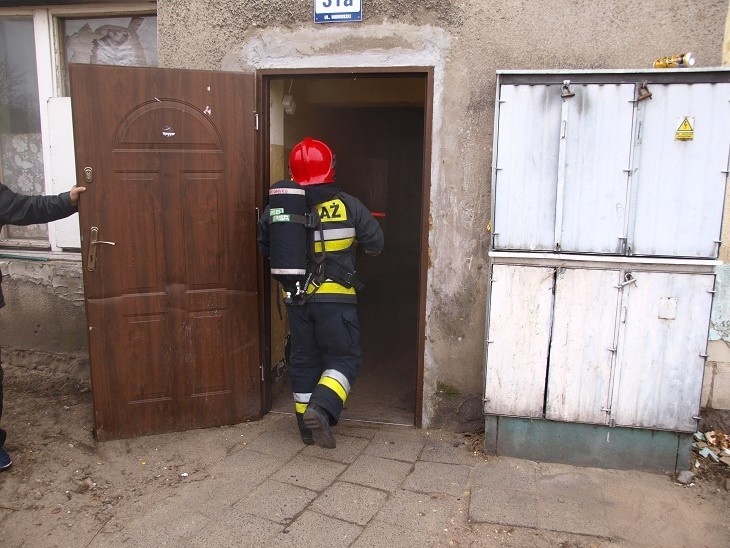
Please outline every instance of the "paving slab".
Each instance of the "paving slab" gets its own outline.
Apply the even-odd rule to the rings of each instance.
[[[360,485],[344,482],[337,482],[330,487],[314,501],[310,507],[313,510],[341,520],[365,526],[387,501],[388,496],[385,492]]]
[[[212,547],[221,548],[258,548],[262,546],[272,546],[275,537],[283,531],[285,526],[241,511],[237,509],[233,509],[219,516],[215,521],[205,526],[187,541],[179,546],[194,548],[208,548]]]
[[[315,445],[308,446],[303,450],[303,454],[307,456],[316,457],[348,464],[354,462],[363,450],[369,443],[368,439],[343,435],[335,429],[335,434],[337,445],[335,449],[329,449],[321,448]]]
[[[247,497],[239,502],[234,506],[244,512],[286,525],[292,522],[298,514],[304,510],[317,496],[317,492],[272,480],[268,480],[263,483]]]
[[[463,465],[425,462],[416,462],[414,468],[405,481],[402,488],[412,491],[427,493],[445,493],[455,497],[468,496],[468,482],[471,468]]]
[[[228,456],[225,460],[210,467],[207,472],[212,479],[220,478],[234,480],[238,483],[242,482],[259,484],[291,460],[296,453],[292,455],[285,449],[279,454],[268,454],[253,450],[248,447],[237,451]]]
[[[438,462],[448,464],[460,464],[470,466],[483,459],[482,455],[468,450],[464,444],[460,444],[454,445],[454,442],[447,440],[434,440],[426,443],[419,457],[419,461]]]
[[[402,490],[398,490],[391,497],[387,503],[376,516],[377,520],[420,532],[426,538],[441,531],[448,526],[450,516],[458,506],[458,501],[447,496],[434,496]]]
[[[292,457],[306,447],[302,442],[300,436],[294,436],[290,433],[284,430],[276,428],[266,431],[247,443],[247,448],[254,451],[268,455],[280,457]]]
[[[303,455],[298,455],[291,460],[271,478],[275,480],[307,488],[314,491],[321,492],[334,482],[337,477],[346,469],[346,465],[342,463],[332,461]]]
[[[125,520],[121,528],[112,523],[107,523],[100,533],[87,546],[98,547],[130,546],[143,547],[177,546],[182,544],[185,540],[195,535],[207,525],[211,523],[210,519],[197,512],[190,512],[182,513],[173,505],[162,505],[153,509],[140,518],[130,521]]]
[[[414,466],[409,463],[368,455],[361,455],[356,461],[352,463],[339,479],[387,491],[394,491],[400,487]]]
[[[293,524],[275,538],[272,546],[293,547],[299,548],[304,547],[346,547],[353,543],[362,532],[362,528],[354,524],[345,522],[316,512],[305,511]]]
[[[420,437],[414,437],[409,433],[388,431],[384,431],[376,434],[369,445],[365,450],[365,454],[396,460],[411,462],[415,462],[418,458],[425,444],[424,440]]]
[[[423,532],[407,528],[394,524],[381,521],[376,519],[369,523],[367,527],[358,538],[352,546],[354,548],[422,548],[430,545],[424,537]]]

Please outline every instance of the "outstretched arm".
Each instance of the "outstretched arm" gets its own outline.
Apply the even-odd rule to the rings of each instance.
[[[76,207],[78,203],[80,194],[85,191],[85,187],[74,186],[70,191],[52,196],[32,195],[32,196],[15,193],[4,185],[0,183],[0,224],[27,225],[39,223],[46,223],[70,216],[77,211]]]

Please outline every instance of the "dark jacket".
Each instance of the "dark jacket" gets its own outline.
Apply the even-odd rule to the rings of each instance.
[[[384,238],[382,230],[378,222],[364,205],[356,198],[340,190],[333,184],[307,188],[307,203],[321,218],[325,244],[333,243],[336,251],[327,251],[326,260],[336,265],[345,272],[355,273],[356,249],[373,255],[381,252],[384,246]],[[311,286],[307,288],[307,293],[314,293],[310,298],[310,302],[356,302],[356,290],[352,287],[346,288],[337,282],[328,280],[315,292]],[[269,225],[269,207],[267,206],[259,222],[258,246],[263,255],[268,258],[270,254]],[[318,229],[310,231],[310,257],[319,255],[322,251],[321,236]],[[332,232],[341,233],[349,228],[354,232],[350,237],[342,236],[340,240],[330,240],[327,233]],[[331,205],[337,206],[341,202],[346,207],[343,215],[342,208],[330,209]],[[342,215],[341,221],[328,214],[336,210],[338,216]],[[357,248],[348,240],[357,241]]]
[[[76,207],[71,203],[69,192],[51,196],[36,195],[32,196],[17,194],[0,182],[0,230],[5,224],[20,225],[27,225],[39,223],[45,223],[68,217],[77,211]],[[5,305],[2,291],[2,278],[0,274],[0,309]]]

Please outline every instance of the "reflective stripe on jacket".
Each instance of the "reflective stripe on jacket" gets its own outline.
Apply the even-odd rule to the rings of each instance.
[[[378,222],[358,199],[344,192],[339,192],[335,197],[314,206],[322,224],[313,230],[312,241],[313,257],[317,258],[322,255],[324,241],[325,262],[331,261],[348,272],[355,273],[356,248],[354,244],[355,240],[366,251],[376,254],[382,251],[384,243],[383,233]],[[348,287],[330,279],[326,279],[318,288],[311,284],[306,288],[312,302],[356,302],[356,291],[354,287]]]

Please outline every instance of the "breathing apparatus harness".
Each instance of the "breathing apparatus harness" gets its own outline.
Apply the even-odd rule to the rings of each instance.
[[[352,272],[340,265],[332,254],[327,253],[322,220],[316,211],[317,204],[325,199],[333,199],[339,196],[339,189],[335,190],[326,197],[309,187],[303,187],[292,181],[281,181],[273,185],[270,194],[270,212],[271,268],[272,276],[279,281],[285,294],[284,303],[290,305],[302,305],[307,303],[316,293],[325,281],[331,280],[349,289],[354,287],[356,291],[361,291],[365,286]],[[310,255],[308,251],[311,231],[318,231],[321,248],[321,253],[317,253],[314,244]],[[307,293],[310,284],[313,289]]]

